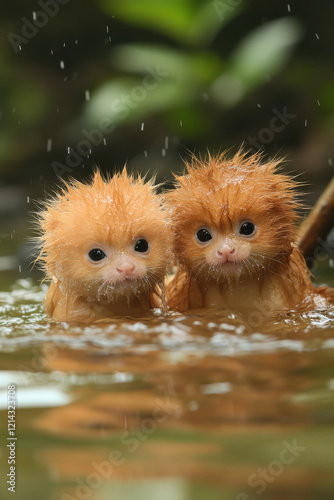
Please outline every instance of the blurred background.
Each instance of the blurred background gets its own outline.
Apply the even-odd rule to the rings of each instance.
[[[333,1],[324,0],[319,8],[302,0],[267,2],[263,0],[98,0],[48,0],[30,1],[19,0],[3,4],[0,25],[1,32],[0,77],[1,100],[0,111],[0,217],[0,268],[26,272],[27,247],[22,242],[32,233],[28,222],[36,200],[41,199],[59,183],[59,178],[86,178],[96,163],[106,172],[127,162],[132,168],[157,174],[160,182],[171,178],[170,170],[182,171],[182,160],[191,150],[198,153],[215,152],[229,148],[235,151],[241,144],[253,151],[262,150],[267,157],[277,154],[287,157],[286,170],[301,174],[301,179],[308,183],[306,201],[311,206],[332,176],[334,154],[333,135],[334,126]],[[11,258],[13,245],[19,255]]]
[[[261,500],[333,500],[334,364],[333,310],[313,312],[308,316],[293,313],[279,322],[269,317],[256,332],[245,330],[239,319],[218,314],[160,319],[156,316],[149,322],[114,321],[109,328],[68,328],[68,324],[51,324],[44,315],[43,302],[47,286],[26,278],[30,273],[32,222],[36,201],[53,192],[63,178],[87,179],[95,164],[110,172],[126,163],[133,169],[158,174],[158,181],[169,181],[172,170],[179,172],[189,151],[203,154],[231,148],[231,154],[242,145],[253,152],[261,150],[267,159],[276,154],[287,157],[285,168],[306,183],[304,201],[311,207],[332,176],[334,157],[333,1],[279,0],[19,0],[1,3],[0,34],[0,425],[4,440],[7,426],[7,385],[18,385],[17,446],[18,467],[16,499],[59,500],[87,499],[150,500],[253,500],[261,493]],[[122,453],[124,463],[117,465],[109,481],[96,480],[96,466],[106,461],[113,449]],[[296,443],[303,449],[294,463],[276,471],[284,443]],[[317,282],[334,283],[334,258],[316,267]],[[258,469],[273,471],[263,493],[255,481]],[[0,448],[0,470],[8,472],[6,444]],[[129,437],[146,423],[146,434],[131,443]],[[160,422],[153,420],[162,403],[168,418]],[[3,473],[0,498],[12,498],[5,488]]]

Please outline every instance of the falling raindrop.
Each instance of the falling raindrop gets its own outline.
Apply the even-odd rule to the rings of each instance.
[[[60,68],[63,69],[65,68],[65,65],[63,60],[61,61],[60,62]]]
[[[162,156],[166,156],[166,151],[163,147],[162,152]]]
[[[141,131],[145,130],[144,129],[144,122],[142,122],[141,125]]]
[[[146,150],[144,152],[145,157],[148,157],[148,154]]]
[[[50,137],[47,142],[47,152],[51,152],[52,148],[52,140]]]
[[[291,8],[290,4],[287,4],[288,13],[289,12],[291,12]]]
[[[181,119],[180,121],[180,125],[182,128],[183,124],[183,121]]]
[[[89,101],[90,99],[90,94],[89,90],[86,90],[85,93],[85,97],[86,101]]]
[[[319,36],[318,33],[315,33],[316,38],[319,40]]]
[[[33,11],[32,15],[33,13],[33,20],[36,21],[37,20],[37,16],[35,11]]]
[[[169,143],[169,138],[167,135],[165,138],[165,148],[167,151]]]
[[[329,158],[328,160],[328,164],[329,166],[333,166],[333,163],[332,158]]]

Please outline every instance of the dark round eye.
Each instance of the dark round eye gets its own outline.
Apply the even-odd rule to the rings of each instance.
[[[208,229],[204,228],[202,228],[198,230],[196,234],[197,240],[202,243],[204,243],[212,239],[212,236]]]
[[[106,256],[102,249],[96,248],[94,248],[88,253],[89,257],[92,261],[97,262],[103,260]]]
[[[134,248],[136,252],[146,253],[149,247],[149,246],[148,242],[144,239],[140,239],[136,241],[135,248]]]
[[[255,230],[255,226],[252,222],[248,221],[243,221],[245,222],[242,222],[239,228],[239,233],[242,235],[246,236],[250,236],[254,234]]]

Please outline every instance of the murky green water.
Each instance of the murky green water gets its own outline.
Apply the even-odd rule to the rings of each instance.
[[[106,500],[210,500],[295,499],[330,500],[334,496],[334,310],[275,318],[259,317],[259,326],[252,328],[238,316],[219,313],[159,316],[144,321],[119,319],[110,324],[91,327],[49,323],[44,315],[42,303],[47,288],[22,278],[0,293],[1,329],[0,340],[1,498],[14,498],[7,490],[5,475],[9,471],[7,439],[7,385],[16,384],[16,499],[70,500],[77,499]]]

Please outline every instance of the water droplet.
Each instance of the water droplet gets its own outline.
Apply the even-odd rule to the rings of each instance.
[[[145,130],[144,129],[144,121],[141,125],[141,131]]]
[[[89,101],[90,99],[90,94],[89,90],[86,90],[85,93],[85,97],[86,101]]]
[[[52,140],[50,137],[47,142],[47,152],[51,152],[52,148]]]
[[[63,60],[61,61],[60,62],[60,68],[63,69],[65,68],[65,65]]]

